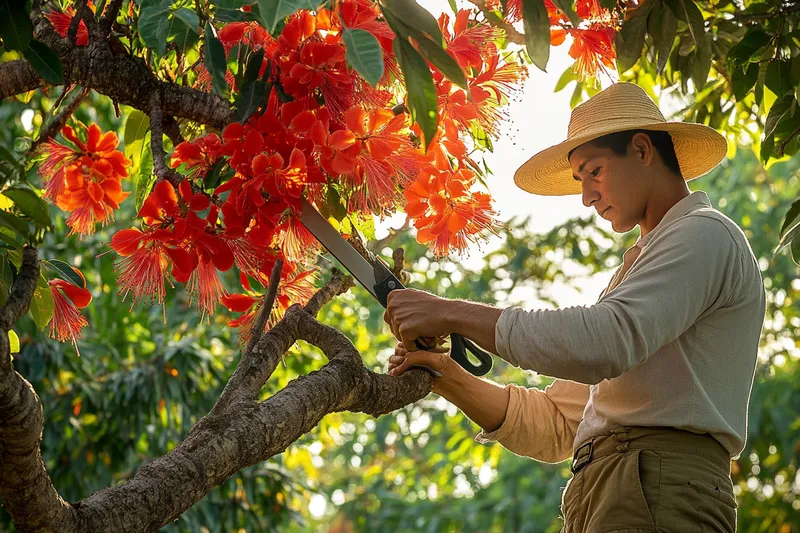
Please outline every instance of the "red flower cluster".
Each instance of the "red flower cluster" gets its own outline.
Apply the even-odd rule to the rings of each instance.
[[[276,256],[286,260],[270,325],[280,318],[290,304],[311,298],[315,277],[307,265],[319,249],[314,238],[297,219],[301,196],[325,210],[359,216],[387,215],[405,207],[417,226],[419,242],[429,243],[436,256],[463,250],[496,224],[489,195],[471,190],[475,182],[474,166],[461,135],[477,125],[489,135],[497,136],[501,109],[526,71],[515,63],[502,62],[493,40],[499,37],[498,30],[469,21],[469,11],[460,12],[451,31],[447,17],[440,20],[449,52],[467,73],[468,89],[459,88],[434,71],[439,101],[439,130],[424,154],[418,147],[421,134],[405,112],[396,112],[392,106],[403,100],[397,63],[392,51],[393,34],[371,0],[343,0],[332,10],[301,11],[290,17],[280,35],[274,39],[255,23],[230,23],[217,33],[227,52],[237,43],[265,52],[259,74],[272,86],[263,111],[243,123],[231,123],[223,131],[177,145],[169,164],[185,176],[177,190],[166,181],[159,181],[138,214],[144,226],[118,231],[111,245],[122,257],[118,263],[120,292],[134,294],[134,303],[149,297],[151,301],[164,302],[167,283],[183,282],[204,313],[213,313],[218,301],[241,316],[229,324],[241,327],[240,339],[247,340],[263,296],[249,284],[252,278],[266,288]],[[342,35],[346,26],[371,32],[383,48],[385,73],[377,88],[370,85],[348,66]],[[228,294],[217,274],[237,266],[244,294]],[[221,159],[223,180],[209,193],[205,178]],[[207,86],[207,73],[200,71],[197,84]]]
[[[574,39],[568,54],[576,60],[572,70],[583,80],[596,78],[599,72],[615,68],[614,61],[616,57],[614,48],[615,28],[611,12],[600,5],[599,0],[576,0],[576,13],[582,21],[579,27],[567,26],[568,18],[551,0],[545,0],[551,28],[550,41],[552,46],[558,46],[564,43],[567,33]],[[508,0],[506,11],[506,20],[513,23],[522,19],[522,0]],[[494,9],[500,9],[500,0],[493,0],[486,3]]]
[[[114,132],[103,133],[95,123],[88,127],[78,122],[79,132],[67,125],[61,130],[62,136],[75,146],[61,144],[51,139],[43,144],[41,150],[47,157],[39,170],[45,181],[45,198],[50,200],[63,210],[71,213],[67,220],[71,233],[94,234],[95,224],[113,219],[113,212],[130,193],[122,191],[121,179],[128,177],[127,167],[131,162],[117,149],[118,139]],[[80,137],[86,137],[85,143]]]

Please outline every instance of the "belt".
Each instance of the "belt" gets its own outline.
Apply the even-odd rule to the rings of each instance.
[[[705,457],[730,472],[730,453],[714,438],[708,433],[700,434],[669,427],[622,427],[610,431],[604,434],[592,437],[584,442],[574,450],[571,472],[576,474],[597,458],[638,449],[646,449],[687,453]]]

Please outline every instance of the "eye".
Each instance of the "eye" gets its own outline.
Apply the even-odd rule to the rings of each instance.
[[[601,169],[601,167],[597,167],[591,172],[590,176],[593,177],[595,177],[600,174],[599,173]]]

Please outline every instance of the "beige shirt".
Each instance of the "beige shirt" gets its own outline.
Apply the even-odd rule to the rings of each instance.
[[[588,438],[622,426],[669,426],[698,433],[710,433],[736,458],[745,446],[747,417],[765,308],[765,296],[758,263],[740,227],[712,207],[705,193],[696,191],[673,206],[658,225],[626,253],[623,264],[595,305],[551,310],[524,310],[515,306],[504,309],[496,326],[497,355],[518,367],[558,378],[544,390],[509,384],[510,400],[503,425],[492,433],[481,431],[474,439],[483,443],[497,441],[514,453],[546,462],[558,462],[571,457],[574,449]]]

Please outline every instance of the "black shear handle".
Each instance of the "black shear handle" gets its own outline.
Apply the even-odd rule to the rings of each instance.
[[[453,359],[470,373],[477,376],[482,376],[486,374],[491,370],[493,362],[490,354],[484,351],[480,348],[472,341],[459,334],[450,334],[451,344],[450,356]],[[388,293],[396,289],[405,288],[401,282],[387,269],[387,277],[374,286],[375,292],[380,302],[385,308],[387,304]],[[426,345],[422,339],[416,339],[415,342],[418,348],[425,350],[429,350],[434,347]],[[481,361],[479,365],[475,365],[467,358],[467,352],[470,352]],[[434,371],[437,375],[441,376],[440,372]]]

